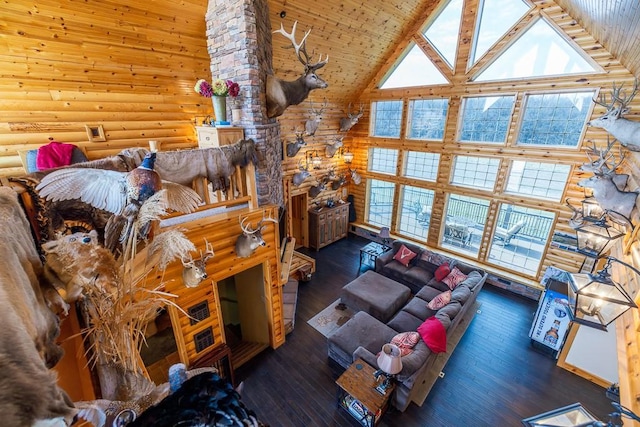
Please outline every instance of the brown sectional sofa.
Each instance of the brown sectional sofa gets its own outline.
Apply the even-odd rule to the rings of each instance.
[[[386,324],[364,311],[359,311],[351,319],[328,338],[328,357],[346,368],[359,357],[376,368],[376,355],[385,343],[389,342],[398,332],[415,331],[427,319],[434,316],[441,322],[447,333],[448,341],[462,320],[468,322],[473,316],[473,307],[477,296],[486,280],[487,274],[482,270],[447,257],[437,256],[432,252],[408,243],[395,241],[391,250],[378,258],[376,264],[376,272],[402,283],[411,289],[413,296]],[[398,382],[392,401],[393,405],[401,411],[405,410],[411,401],[421,405],[442,367],[452,349],[449,345],[446,353],[433,353],[421,339],[414,348],[412,353],[402,358],[403,368],[397,378]],[[453,290],[450,303],[436,311],[428,308],[427,303],[442,292],[449,289],[446,284],[438,281],[433,278],[437,265],[430,261],[448,262],[453,269],[454,264],[469,277]],[[408,267],[404,267],[392,258],[402,244],[419,254]]]

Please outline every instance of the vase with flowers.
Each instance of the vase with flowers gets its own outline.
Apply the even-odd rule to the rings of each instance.
[[[205,79],[199,79],[193,89],[202,96],[212,98],[216,123],[221,124],[228,124],[226,117],[226,97],[230,96],[235,99],[239,94],[240,89],[238,84],[231,80],[215,79],[210,85]]]

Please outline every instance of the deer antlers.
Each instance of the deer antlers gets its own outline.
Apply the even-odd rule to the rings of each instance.
[[[628,104],[633,100],[639,89],[639,83],[638,78],[635,77],[632,92],[627,96],[627,92],[622,90],[625,83],[620,84],[620,86],[616,86],[615,81],[612,85],[611,98],[611,102],[607,103],[606,94],[600,92],[599,100],[593,99],[593,102],[606,108],[608,113],[617,108],[616,115],[618,117],[625,112]],[[616,101],[621,106],[615,107]]]
[[[322,60],[322,54],[320,54],[319,61],[313,64],[309,63],[311,59],[306,50],[306,40],[312,29],[307,30],[300,43],[296,43],[295,38],[295,33],[297,25],[297,21],[295,21],[293,25],[291,33],[287,33],[282,24],[280,29],[273,32],[281,34],[286,38],[291,41],[293,48],[295,49],[296,55],[299,60],[305,67],[305,74],[311,71],[312,72],[322,68],[328,61],[329,58],[327,54],[325,60]]]
[[[250,223],[246,225],[244,224],[248,217],[241,218],[239,217],[241,229],[246,235],[253,234],[259,231],[261,232],[265,226],[264,222],[271,222],[278,223],[278,220],[270,217],[265,217],[263,211],[263,217],[257,224],[255,229],[252,228]]]

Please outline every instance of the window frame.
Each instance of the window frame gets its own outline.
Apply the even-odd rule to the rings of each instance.
[[[497,146],[501,145],[504,146],[509,143],[510,130],[515,126],[514,121],[514,115],[518,101],[518,93],[514,92],[508,92],[506,93],[500,93],[473,95],[461,96],[459,112],[457,120],[455,141],[461,144],[489,144],[492,146]],[[492,97],[512,97],[513,101],[511,108],[509,121],[508,121],[504,142],[482,141],[472,141],[462,140],[462,130],[464,121],[465,103],[467,99],[476,98],[489,98]]]
[[[569,184],[573,166],[569,164],[561,162],[545,162],[537,160],[511,159],[509,161],[504,183],[504,187],[501,192],[505,195],[512,196],[522,196],[531,197],[540,200],[561,203],[567,190],[567,185]],[[562,191],[557,200],[531,193],[521,193],[508,190],[509,183],[515,162],[519,162],[541,164],[547,164],[555,166],[558,165],[568,166],[569,168],[565,182]]]
[[[404,134],[405,139],[412,141],[428,141],[443,142],[444,140],[449,116],[451,97],[427,97],[423,98],[408,98]],[[444,122],[442,128],[442,138],[438,139],[430,138],[410,137],[411,126],[413,122],[412,114],[414,109],[414,103],[418,101],[445,101],[445,107]]]
[[[493,192],[497,191],[498,177],[503,163],[503,159],[498,158],[498,164],[496,170],[496,174],[495,179],[491,188],[474,186],[473,184],[467,185],[462,184],[453,182],[454,174],[456,170],[455,167],[457,158],[461,157],[474,158],[485,158],[491,160],[495,157],[483,156],[474,156],[466,154],[453,154],[451,160],[451,167],[448,185],[467,189],[472,188],[481,191]]]
[[[369,137],[374,138],[382,138],[399,140],[405,136],[403,133],[404,128],[403,123],[405,120],[405,106],[406,102],[403,98],[397,99],[383,99],[371,101],[370,106]],[[376,127],[375,128],[377,113],[377,105],[381,103],[390,103],[393,102],[400,102],[401,107],[400,112],[400,119],[398,135],[394,136],[376,135],[374,134]]]

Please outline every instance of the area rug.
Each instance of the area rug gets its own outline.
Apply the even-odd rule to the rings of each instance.
[[[355,313],[355,312],[341,303],[340,298],[333,302],[333,303],[311,318],[307,323],[326,337],[332,334],[336,330],[350,319]]]

